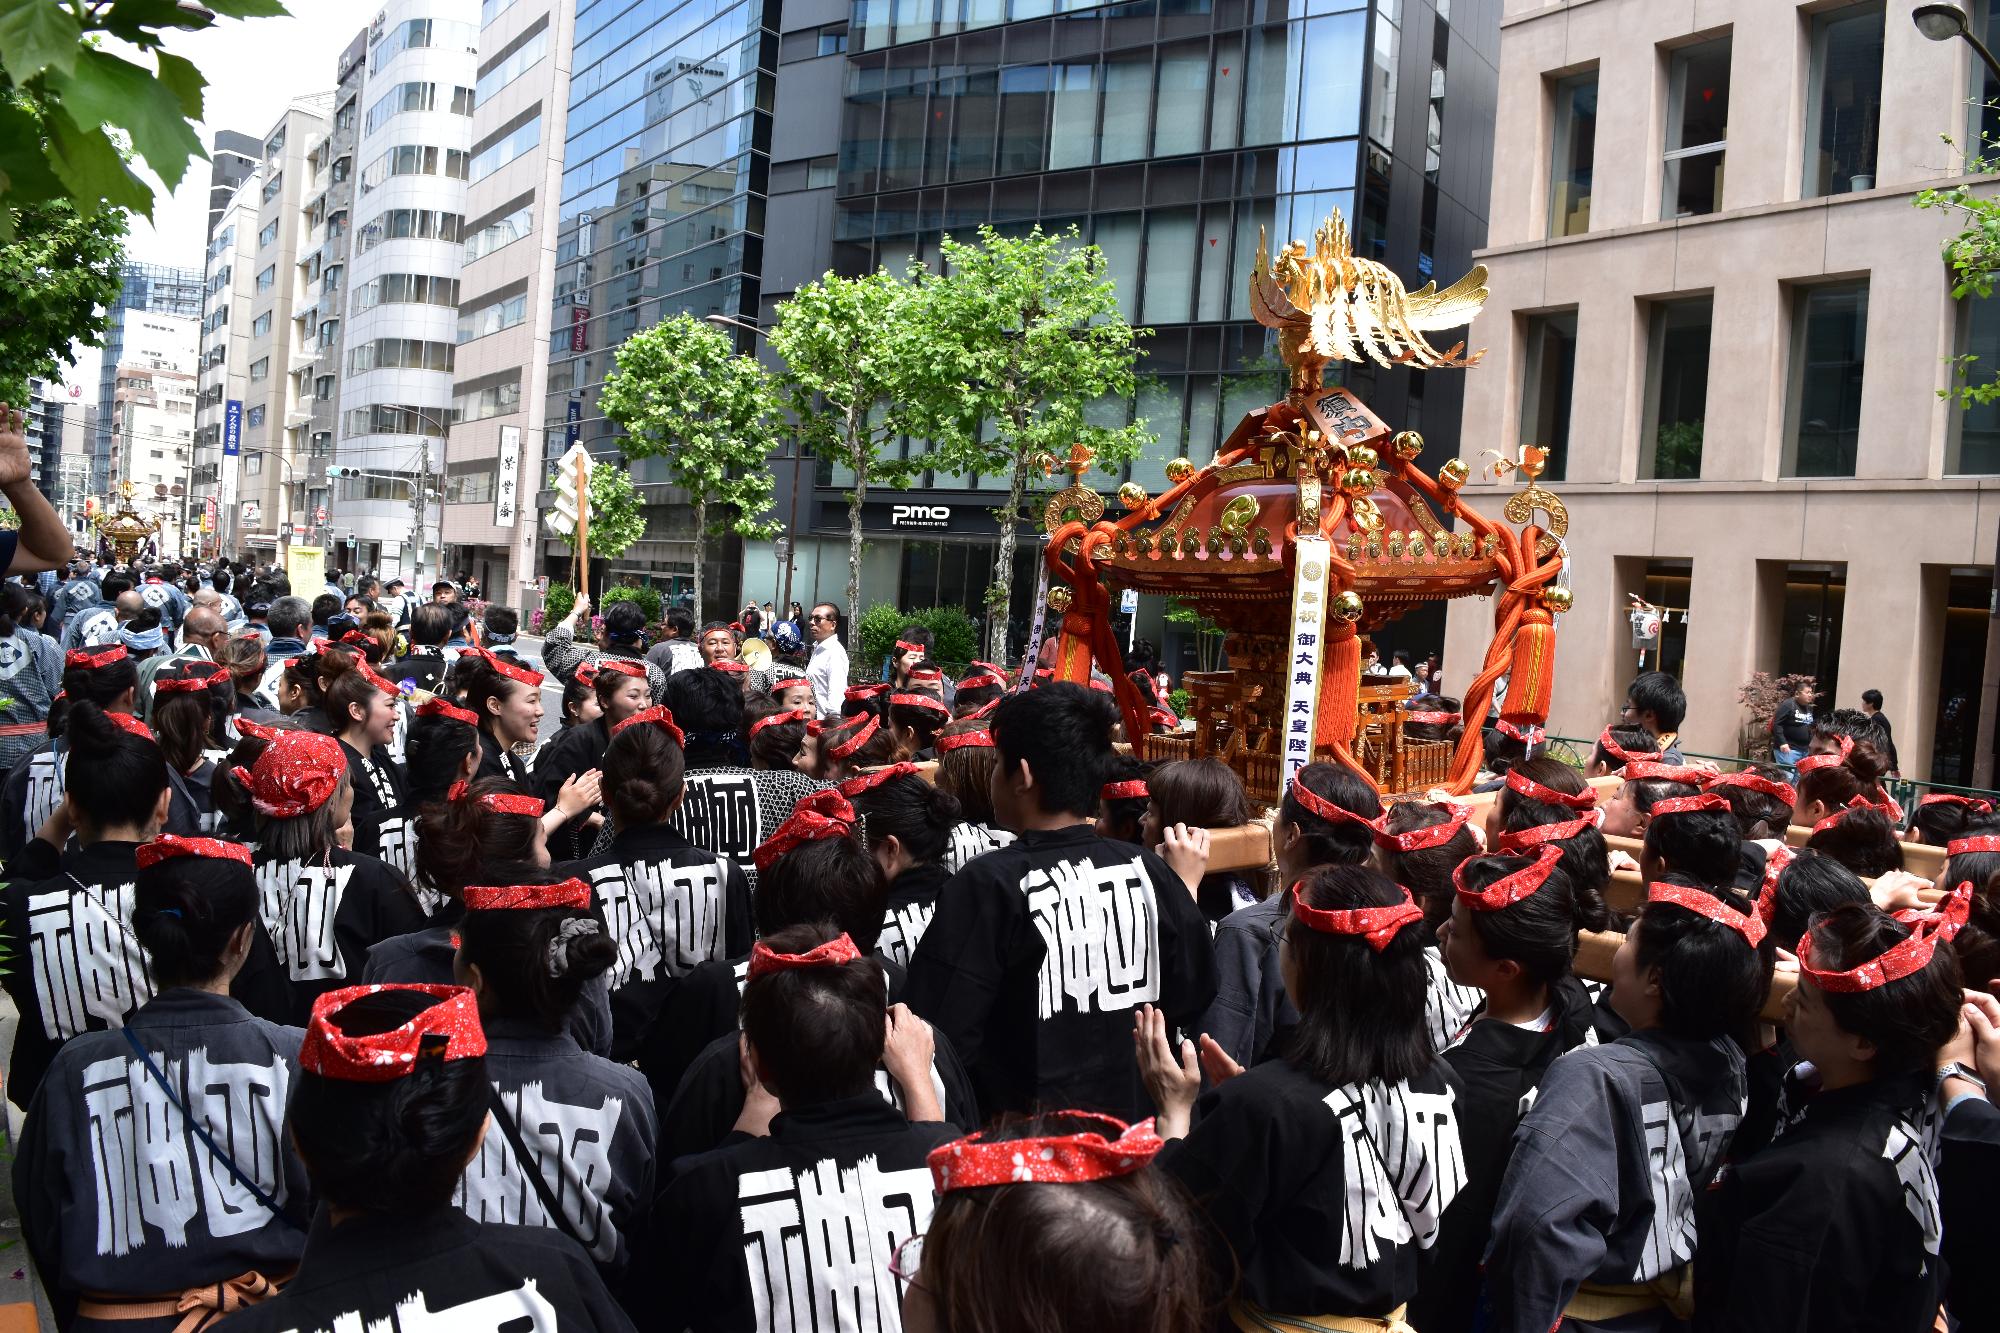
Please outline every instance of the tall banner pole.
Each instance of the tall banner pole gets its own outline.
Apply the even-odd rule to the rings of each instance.
[[[1295,543],[1295,576],[1291,622],[1291,644],[1280,790],[1288,790],[1299,771],[1312,761],[1321,668],[1330,558],[1327,538],[1300,536]]]
[[[579,596],[588,597],[589,557],[588,529],[589,525],[589,463],[580,455],[576,460],[577,480],[578,512],[577,529],[578,581]]]
[[[1047,560],[1037,560],[1039,571],[1031,626],[1020,676],[1016,686],[1017,692],[1033,687],[1040,649],[1045,635],[1049,578]]]

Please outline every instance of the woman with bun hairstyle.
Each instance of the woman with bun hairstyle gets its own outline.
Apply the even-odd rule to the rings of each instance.
[[[69,709],[86,700],[104,712],[130,716],[136,712],[137,667],[122,644],[114,643],[93,648],[72,650],[65,654],[61,693],[53,703],[48,719],[48,737],[39,747],[15,762],[0,786],[0,855],[11,861],[63,803],[66,786],[68,748],[66,721]]]
[[[641,662],[615,657],[602,657],[583,663],[576,678],[588,677],[599,715],[558,732],[536,757],[532,790],[550,805],[560,804],[565,785],[588,774],[600,774],[612,727],[652,705],[650,686]],[[593,802],[576,817],[565,822],[551,837],[551,853],[557,861],[575,860],[589,854],[602,820],[598,804]]]
[[[1147,778],[1153,766],[1130,754],[1114,753],[1106,768],[1104,785],[1100,788],[1095,828],[1099,837],[1112,841],[1139,844],[1144,842],[1146,816],[1152,802]]]
[[[750,764],[753,769],[809,773],[817,767],[817,738],[811,725],[815,719],[811,706],[787,707],[774,703],[757,704],[753,702],[746,712]]]
[[[89,780],[73,784],[24,850],[10,862],[4,895],[6,936],[12,961],[2,982],[20,1014],[6,1086],[11,1100],[25,1108],[59,1046],[84,1031],[119,1027],[154,993],[143,950],[131,924],[136,847],[160,833],[170,801],[166,761],[150,730],[128,713],[108,713],[87,699],[71,705],[64,725],[67,756]],[[63,851],[73,833],[78,846]]]
[[[407,743],[407,797],[409,804],[419,809],[444,800],[453,787],[472,780],[479,765],[481,753],[477,714],[435,695],[418,704],[413,711]]]
[[[479,717],[479,756],[476,777],[509,778],[529,790],[534,789],[527,765],[514,750],[516,746],[531,745],[537,738],[543,711],[541,674],[478,648],[464,649],[452,670],[452,683],[464,707]]]
[[[326,710],[322,674],[324,647],[315,647],[302,654],[284,661],[277,675],[276,689],[279,711],[302,728],[324,735],[332,735],[333,723]],[[342,656],[341,652],[335,649],[334,656]]]
[[[1942,1295],[1938,1182],[1932,1159],[1941,1052],[1959,1033],[1963,978],[1950,942],[1966,919],[1972,886],[1962,885],[1932,912],[1907,923],[1871,905],[1846,903],[1816,918],[1796,947],[1800,977],[1786,1004],[1785,1027],[1801,1061],[1785,1082],[1785,1129],[1767,1147],[1746,1157],[1738,1153],[1704,1202],[1695,1283],[1698,1330],[1759,1330],[1786,1326],[1834,1332],[1932,1328]]]
[[[1217,980],[1215,1000],[1193,1030],[1205,1035],[1236,1064],[1249,1067],[1283,1053],[1299,1018],[1283,981],[1279,960],[1279,937],[1290,916],[1287,895],[1280,893],[1229,915],[1215,927],[1213,941]],[[1364,777],[1340,764],[1315,763],[1302,768],[1279,804],[1273,835],[1280,884],[1294,884],[1318,866],[1361,866],[1372,859],[1375,826],[1383,811],[1378,793]]]
[[[1015,832],[999,827],[991,794],[992,780],[999,763],[988,720],[968,718],[955,722],[941,732],[936,743],[938,764],[933,776],[938,787],[958,800],[962,817],[953,829],[942,861],[948,873],[955,874],[976,857],[1015,841]]]
[[[1502,1181],[1484,1266],[1492,1329],[1500,1333],[1547,1333],[1559,1323],[1565,1330],[1658,1333],[1683,1327],[1691,1263],[1705,1256],[1693,1209],[1723,1162],[1746,1102],[1745,1062],[1736,1038],[1753,1024],[1768,991],[1774,950],[1749,898],[1732,889],[1713,890],[1680,875],[1648,884],[1647,901],[1613,957],[1610,1001],[1630,1030],[1616,1040],[1571,1051],[1550,1065],[1514,1137],[1513,1154]]]
[[[1327,1320],[1396,1325],[1419,1290],[1419,1274],[1465,1179],[1459,1136],[1461,1091],[1432,1050],[1424,1020],[1424,917],[1406,890],[1366,864],[1315,866],[1277,897],[1286,907],[1277,969],[1299,1019],[1286,1053],[1245,1071],[1208,1038],[1173,1044],[1164,1014],[1142,1005],[1133,1035],[1156,1107],[1162,1166],[1203,1206],[1209,1243],[1204,1249],[1218,1288],[1240,1271],[1230,1319],[1242,1330],[1320,1326]]]
[[[221,820],[214,803],[212,785],[219,761],[227,757],[229,747],[224,730],[232,714],[232,686],[225,670],[208,661],[193,659],[172,664],[153,679],[152,726],[168,765],[172,799],[164,831],[181,836],[211,836],[218,831]]]
[[[823,723],[818,734],[817,767],[814,775],[823,781],[837,783],[864,771],[896,762],[901,749],[893,724],[885,720],[885,709],[872,699],[863,707],[836,720]]]
[[[260,913],[294,990],[294,1010],[303,1020],[314,998],[360,976],[370,946],[423,927],[425,913],[404,877],[377,858],[349,850],[354,795],[345,753],[334,737],[296,730],[274,733],[250,769],[235,768],[231,776],[242,785],[257,816],[256,872],[260,891]]]
[[[1745,841],[1758,843],[1768,853],[1785,844],[1785,837],[1797,799],[1797,790],[1777,765],[1757,763],[1738,771],[1712,777],[1703,790],[1726,799],[1737,819]]]
[[[989,663],[975,661],[971,663],[966,674],[956,682],[953,701],[954,720],[962,720],[996,703],[1010,689],[1005,671]]]
[[[1496,853],[1530,852],[1544,842],[1557,842],[1564,850],[1563,870],[1575,890],[1602,895],[1609,884],[1611,870],[1608,847],[1604,839],[1605,812],[1598,804],[1596,792],[1576,769],[1555,759],[1539,758],[1523,761],[1508,774],[1490,807],[1485,828],[1487,849]]]
[[[951,711],[939,697],[914,688],[904,692],[891,693],[888,697],[886,715],[896,743],[896,760],[928,761],[936,758],[934,744],[938,734],[952,720]]]
[[[1425,914],[1427,981],[1426,1022],[1434,1050],[1442,1051],[1456,1039],[1486,996],[1476,986],[1458,983],[1449,973],[1438,942],[1440,930],[1451,918],[1455,897],[1453,876],[1458,866],[1482,850],[1469,824],[1470,808],[1453,802],[1405,800],[1388,804],[1375,835],[1377,864],[1384,873],[1407,889]]]
[[[1606,929],[1609,913],[1595,891],[1576,892],[1561,867],[1562,851],[1555,843],[1544,843],[1521,854],[1472,857],[1450,876],[1452,907],[1436,931],[1450,980],[1483,996],[1483,1002],[1440,1052],[1464,1088],[1458,1112],[1467,1185],[1444,1217],[1434,1264],[1411,1320],[1419,1329],[1469,1329],[1478,1326],[1480,1267],[1516,1126],[1551,1064],[1567,1051],[1596,1043],[1594,1002],[1572,971],[1578,931]]]
[[[1902,843],[1896,836],[1895,826],[1884,810],[1857,797],[1856,802],[1838,809],[1814,822],[1806,846],[1831,856],[1863,878],[1873,879],[1903,867]]]
[[[750,895],[744,874],[729,858],[693,844],[674,827],[671,817],[683,798],[684,736],[667,708],[652,705],[617,724],[605,752],[602,791],[610,816],[609,850],[560,866],[557,872],[592,884],[618,958],[610,977],[614,996],[614,1058],[628,1059],[639,1049],[673,981],[707,961],[742,956],[751,944]]]
[[[266,1297],[296,1265],[304,1243],[310,1196],[302,1164],[290,1148],[282,1123],[302,1033],[256,1018],[230,995],[258,934],[258,894],[247,850],[237,844],[166,835],[135,847],[130,929],[145,952],[156,993],[114,1030],[84,1032],[61,1049],[36,1092],[13,1160],[14,1192],[28,1249],[62,1328],[169,1333],[191,1311],[214,1317]],[[153,1180],[166,1163],[176,1163],[170,1220],[131,1182]],[[144,1134],[122,1120],[151,1107]]]
[[[1052,1111],[1033,1118],[1011,1118],[933,1152],[928,1159],[938,1196],[926,1233],[898,1249],[889,1269],[901,1286],[904,1333],[941,1333],[975,1329],[990,1333],[1042,1333],[1046,1330],[1090,1330],[1094,1333],[1200,1333],[1215,1327],[1213,1298],[1225,1285],[1212,1281],[1199,1244],[1202,1214],[1156,1159],[1162,1145],[1150,1127],[1074,1111]]]
[[[537,874],[494,886],[465,886],[454,977],[475,993],[487,1042],[487,1070],[494,1087],[493,1126],[462,1177],[455,1202],[475,1221],[516,1222],[553,1228],[579,1242],[606,1273],[620,1272],[629,1258],[635,1229],[652,1202],[657,1125],[651,1088],[636,1070],[589,1053],[571,1035],[587,989],[617,963],[618,948],[592,911],[592,890],[584,881]],[[570,1128],[553,1140],[543,1128],[553,1120]]]
[[[227,638],[217,647],[215,659],[229,674],[234,695],[234,712],[239,716],[265,723],[275,722],[282,715],[259,692],[268,663],[263,641],[254,633],[239,633]]]
[[[1965,834],[1973,821],[1991,818],[1995,813],[1993,804],[1988,800],[1944,793],[1931,793],[1920,798],[1911,813],[1909,829],[1905,833],[1905,841],[1940,847]]]
[[[271,1333],[303,1329],[419,1327],[531,1328],[542,1333],[629,1333],[633,1328],[584,1250],[553,1228],[474,1221],[452,1204],[468,1164],[480,1156],[495,1098],[475,994],[454,986],[355,987],[319,996],[301,1045],[286,1125],[320,1208],[305,1243],[297,1274],[279,1294],[230,1316],[229,1333]]]
[[[416,830],[404,770],[392,759],[388,747],[401,716],[401,696],[397,686],[353,652],[331,651],[320,654],[324,704],[346,761],[353,798],[354,851],[378,858],[406,879],[414,872]]]
[[[905,968],[935,911],[939,895],[949,875],[943,863],[952,829],[959,824],[961,811],[955,798],[924,779],[912,764],[900,764],[844,782],[839,789],[864,822],[868,851],[881,867],[889,889],[877,950],[884,957]]]

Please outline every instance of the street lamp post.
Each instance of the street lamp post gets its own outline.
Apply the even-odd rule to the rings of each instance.
[[[1991,788],[1994,774],[1996,714],[2000,714],[2000,534],[1996,534],[1996,548],[1989,599],[1989,611],[1972,779],[1973,787]],[[1916,6],[1912,13],[1913,22],[1923,36],[1934,41],[1964,40],[1974,51],[1992,77],[2000,81],[2000,61],[1974,31],[1967,13],[1955,3],[1929,3]],[[1975,145],[1974,153],[1983,152],[1984,145]]]
[[[791,602],[793,568],[798,555],[798,505],[804,467],[804,456],[795,434],[792,438],[793,475],[788,506],[787,532],[782,570],[780,599],[774,614],[781,619],[788,615]],[[710,314],[704,317],[707,322],[740,330],[759,338],[768,338],[768,332],[755,322],[720,314]],[[698,546],[696,558],[701,558]]]

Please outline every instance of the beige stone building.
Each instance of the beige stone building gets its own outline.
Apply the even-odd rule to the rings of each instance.
[[[2000,494],[2000,414],[1962,412],[1941,398],[1955,353],[1974,352],[1990,376],[2000,361],[2000,303],[1954,302],[1939,247],[1956,226],[1947,214],[1913,208],[1914,195],[1960,171],[1958,143],[1979,130],[1969,106],[1983,94],[1967,44],[1926,41],[1901,3],[1795,3],[1791,0],[1504,0],[1487,266],[1493,295],[1469,337],[1487,356],[1468,376],[1460,454],[1476,467],[1527,442],[1554,446],[1553,487],[1568,504],[1575,611],[1561,625],[1554,733],[1587,738],[1615,717],[1640,660],[1624,610],[1628,593],[1672,609],[1660,643],[1644,661],[1681,674],[1691,703],[1683,743],[1694,752],[1737,754],[1742,724],[1736,689],[1755,670],[1811,672],[1848,707],[1868,688],[1883,692],[1905,775],[1958,783],[1969,775]],[[1447,634],[1446,681],[1462,685],[1492,630],[1488,603],[1454,604]],[[1496,513],[1507,489],[1487,482],[1467,488],[1483,512]]]

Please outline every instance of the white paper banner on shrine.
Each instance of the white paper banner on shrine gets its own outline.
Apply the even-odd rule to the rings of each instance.
[[[1329,543],[1324,537],[1299,537],[1295,543],[1295,580],[1292,611],[1285,732],[1281,751],[1283,786],[1287,790],[1299,771],[1312,761],[1325,621],[1330,560]]]
[[[499,450],[495,486],[495,504],[494,527],[509,528],[515,526],[518,496],[518,480],[521,446],[521,429],[516,426],[502,426],[499,431]]]
[[[1048,589],[1048,566],[1046,561],[1038,561],[1039,573],[1035,597],[1035,607],[1025,651],[1024,664],[1015,690],[1022,691],[1032,687],[1036,679],[1035,672],[1045,631]]]

